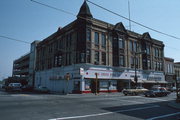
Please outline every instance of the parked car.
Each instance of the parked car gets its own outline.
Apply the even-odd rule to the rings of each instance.
[[[141,87],[136,87],[138,88],[130,89],[123,89],[123,91],[122,91],[124,95],[135,95],[144,94],[144,92],[148,91],[148,89]]]
[[[166,96],[171,93],[169,92],[171,91],[167,91],[166,88],[162,87],[156,87],[158,88],[153,88],[143,94],[147,97],[153,97],[162,96]]]
[[[176,91],[176,87],[166,87],[167,90],[171,92],[172,92]]]
[[[49,93],[51,91],[46,87],[38,86],[40,87],[34,88],[34,90],[35,92],[40,93]]]
[[[22,91],[28,92],[32,92],[33,91],[33,87],[28,85],[24,85],[26,86],[22,86]]]
[[[22,91],[22,90],[21,86],[22,87],[21,83],[9,83],[9,85],[5,87],[6,92],[7,91],[12,91],[10,92],[15,91]]]

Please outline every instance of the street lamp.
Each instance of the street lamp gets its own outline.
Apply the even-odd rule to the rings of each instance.
[[[146,50],[144,50],[140,52],[135,52],[134,56],[135,54],[134,58],[135,56],[135,77],[134,75],[135,86],[137,89],[137,83],[138,79],[137,74],[137,70],[136,65],[137,61],[136,60],[136,56],[140,54],[145,54],[146,52]]]

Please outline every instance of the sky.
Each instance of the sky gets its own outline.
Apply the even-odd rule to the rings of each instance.
[[[0,0],[0,36],[5,36],[25,41],[30,43],[36,40],[42,40],[44,39],[53,33],[56,32],[59,27],[63,27],[71,22],[76,19],[76,16],[71,15],[49,8],[35,3],[30,0]],[[135,21],[157,30],[180,38],[180,6],[180,0],[172,0],[174,1],[166,0],[129,0],[130,6],[130,13],[131,19]],[[30,51],[30,44],[15,41],[7,39],[0,37],[0,80],[12,75],[13,60],[17,59]],[[161,41],[165,44],[165,48],[164,53],[166,57],[174,58],[175,62],[180,62],[180,39],[175,39],[152,31],[132,23],[131,30],[140,34],[142,34],[145,32],[149,32],[151,37]],[[112,24],[115,24],[119,22],[123,22],[124,26],[129,30],[129,21],[114,15],[95,6],[88,2],[89,7],[92,14],[94,18],[99,19]],[[36,0],[38,1],[52,6],[61,9],[65,10],[77,15],[82,4],[84,0]],[[128,18],[128,0],[91,0],[91,1],[115,12]]]

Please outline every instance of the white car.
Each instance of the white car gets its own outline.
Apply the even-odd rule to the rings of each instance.
[[[6,91],[22,91],[21,87],[22,87],[21,83],[11,83],[6,87]]]

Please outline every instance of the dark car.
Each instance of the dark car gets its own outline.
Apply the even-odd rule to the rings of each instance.
[[[40,87],[34,88],[34,90],[35,92],[40,93],[49,93],[51,91],[46,87],[38,86]]]
[[[158,95],[158,97],[162,96],[166,96],[171,93],[169,92],[171,91],[167,91],[166,88],[162,87],[157,87],[159,88],[153,88],[143,94],[147,97],[157,97]]]
[[[33,91],[33,87],[28,85],[26,85],[22,87],[22,91],[27,92],[32,92]]]

